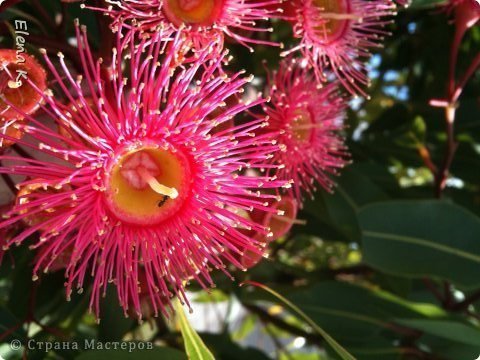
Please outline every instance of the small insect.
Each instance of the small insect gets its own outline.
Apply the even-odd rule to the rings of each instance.
[[[164,195],[162,199],[162,201],[161,199],[158,203],[158,207],[162,207],[166,202],[169,198],[168,196]]]

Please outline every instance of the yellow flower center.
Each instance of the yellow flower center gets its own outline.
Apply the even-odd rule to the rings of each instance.
[[[207,26],[211,25],[216,21],[220,14],[224,4],[224,0],[166,0],[164,3],[164,12],[168,19],[177,26],[181,24],[194,25],[203,25]]]
[[[323,20],[324,21],[315,28],[318,36],[323,39],[324,42],[329,43],[341,37],[347,27],[352,19],[352,15],[350,13],[350,9],[349,0],[313,0],[313,5],[320,11],[320,15]]]
[[[302,107],[295,109],[294,116],[290,124],[291,130],[291,135],[294,140],[299,143],[309,143],[314,133],[315,125],[311,115],[307,108]]]
[[[116,158],[114,163],[107,171],[107,203],[110,209],[119,220],[132,224],[143,225],[155,225],[169,218],[178,212],[189,195],[189,187],[190,171],[189,164],[185,156],[180,152],[162,149],[152,145],[126,151]]]

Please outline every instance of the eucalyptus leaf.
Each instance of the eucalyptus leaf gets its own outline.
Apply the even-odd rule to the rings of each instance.
[[[385,272],[413,278],[429,276],[435,278],[449,280],[461,286],[471,288],[480,286],[480,278],[477,273],[480,266],[480,218],[461,207],[444,201],[426,200],[428,201],[396,201],[374,204],[365,207],[360,211],[359,216],[362,234],[364,261],[368,264]]]
[[[106,359],[125,360],[157,360],[161,359],[176,360],[186,360],[187,358],[183,353],[175,349],[164,347],[155,347],[152,349],[137,350],[130,352],[127,350],[93,350],[85,352],[75,358],[75,360],[102,360]]]
[[[190,324],[185,314],[183,307],[178,299],[175,299],[174,303],[176,320],[182,334],[184,340],[185,348],[187,355],[190,360],[215,360],[214,356],[197,333]]]

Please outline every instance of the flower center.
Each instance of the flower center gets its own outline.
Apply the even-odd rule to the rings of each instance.
[[[291,134],[292,138],[298,143],[302,144],[309,143],[313,136],[315,128],[317,127],[313,120],[311,115],[307,108],[302,107],[298,108],[294,112],[294,116],[290,124]]]
[[[173,23],[178,26],[182,24],[191,25],[199,25],[210,26],[217,20],[223,8],[225,0],[166,0],[164,3],[164,12],[168,19]]]
[[[320,11],[320,16],[321,20],[315,20],[320,22],[315,27],[316,35],[325,43],[331,43],[341,37],[348,26],[350,21],[354,19],[350,13],[350,0],[312,0],[313,5]]]
[[[153,145],[122,152],[115,160],[113,164],[107,172],[107,204],[116,217],[128,223],[140,225],[155,225],[169,218],[179,211],[189,194],[190,167],[185,156],[179,152],[161,149]]]

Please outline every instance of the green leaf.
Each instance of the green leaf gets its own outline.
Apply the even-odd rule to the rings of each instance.
[[[215,289],[210,292],[200,291],[197,295],[196,293],[195,300],[193,300],[197,303],[215,303],[227,301],[229,300],[229,295],[220,290],[216,289]]]
[[[415,10],[425,8],[439,7],[447,4],[447,0],[413,0],[410,6],[409,7],[410,9]]]
[[[22,327],[23,321],[17,318],[7,309],[3,307],[0,307],[0,334],[5,334],[6,332],[10,332],[9,336],[3,339],[3,341],[10,339],[22,339],[22,340],[26,338],[26,334]]]
[[[241,325],[239,327],[232,335],[233,339],[238,342],[239,341],[246,339],[254,330],[257,324],[257,317],[254,315],[247,315],[243,320]]]
[[[398,323],[405,326],[417,329],[426,333],[447,339],[449,341],[453,341],[469,345],[480,346],[480,329],[472,326],[453,321],[445,320],[417,319],[401,319],[396,321]]]
[[[15,262],[15,267],[11,272],[11,276],[12,286],[6,306],[15,316],[21,319],[25,318],[28,314],[29,308],[29,300],[34,286],[39,286],[39,283],[34,283],[32,280],[32,269],[30,265],[33,260],[33,252],[27,252],[27,249],[23,248]]]
[[[354,165],[345,169],[338,181],[334,194],[330,194],[325,192],[318,192],[318,199],[313,202],[305,204],[306,211],[335,228],[340,233],[344,235],[349,241],[358,242],[360,239],[360,231],[356,213],[361,206],[373,202],[386,200],[389,197],[375,184],[367,177],[355,169]],[[318,232],[318,227],[315,223],[314,233]],[[343,238],[331,239],[341,241]]]
[[[197,333],[191,326],[186,316],[183,308],[179,300],[175,299],[174,303],[176,318],[182,334],[184,340],[186,352],[190,360],[213,360],[214,357],[203,341]]]
[[[378,347],[373,345],[367,342],[363,348],[351,349],[352,353],[356,355],[360,360],[398,360],[405,359],[405,355],[404,352],[401,348],[397,348],[390,345],[386,345],[382,347]]]
[[[464,343],[449,341],[445,338],[432,335],[425,333],[421,339],[422,344],[426,344],[433,354],[441,354],[443,359],[477,359],[480,353],[479,347],[474,345],[467,345]]]
[[[413,121],[412,124],[412,131],[417,140],[421,142],[422,144],[425,140],[426,133],[427,131],[427,127],[424,119],[420,116],[416,116]]]
[[[386,292],[348,284],[332,281],[319,283],[311,287],[290,294],[289,299],[305,312],[314,321],[320,324],[330,333],[338,338],[351,343],[361,341],[371,341],[378,336],[380,332],[391,328],[391,323],[395,318],[410,318],[439,317],[445,315],[444,311],[433,305],[410,302]]]
[[[266,291],[278,299],[283,303],[302,319],[315,330],[318,334],[324,338],[328,345],[332,347],[335,352],[339,355],[342,360],[355,360],[355,358],[321,327],[304,312],[297,306],[292,302],[275,291],[266,286],[265,285],[249,281],[248,281],[243,284],[253,285],[260,288]]]
[[[474,96],[470,97],[464,97],[460,103],[456,114],[456,118],[455,123],[456,131],[460,134],[464,133],[467,137],[471,137],[477,140],[480,140],[480,119],[478,115],[480,111],[480,104],[478,103],[478,99]]]
[[[478,170],[480,167],[480,152],[474,145],[465,143],[460,143],[456,151],[455,156],[455,160],[452,164],[451,171],[456,177],[460,178],[465,181],[474,184],[478,184],[480,181],[480,173]]]
[[[380,272],[373,273],[371,280],[372,282],[378,285],[384,290],[407,299],[412,289],[412,284],[414,280],[407,278],[384,273]]]
[[[393,106],[388,108],[381,113],[373,122],[368,128],[365,132],[365,134],[380,133],[389,133],[398,128],[405,125],[407,121],[411,120],[411,115],[409,110],[406,104],[398,103]]]
[[[317,352],[304,352],[306,353],[298,352],[293,353],[289,352],[281,352],[280,355],[279,360],[333,360],[332,358],[325,354]]]
[[[359,218],[363,236],[363,252],[365,262],[372,266],[385,272],[413,278],[428,276],[448,280],[465,287],[475,287],[480,285],[480,278],[478,272],[480,261],[480,219],[471,213],[460,207],[446,202],[444,201],[421,201],[389,202],[370,205],[362,209],[359,214]]]
[[[186,358],[185,354],[175,349],[164,347],[154,347],[153,349],[135,350],[131,352],[127,350],[94,350],[85,352],[75,358],[77,360],[102,360],[106,359],[125,360],[156,360],[160,359],[177,360],[185,360]]]
[[[121,340],[126,333],[130,330],[135,322],[132,318],[126,318],[120,305],[118,300],[118,296],[113,286],[109,286],[107,289],[107,295],[101,302],[101,320],[99,326],[99,331],[98,336],[101,341],[116,341]]]

